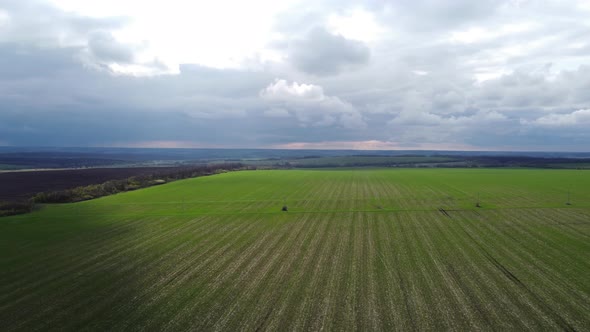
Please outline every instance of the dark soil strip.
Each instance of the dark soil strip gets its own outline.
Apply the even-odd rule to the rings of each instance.
[[[29,171],[0,173],[0,201],[15,201],[26,200],[37,193],[48,191],[57,191],[95,184],[99,184],[111,180],[119,180],[135,176],[139,176],[173,171],[179,168],[171,167],[138,167],[136,168],[104,168],[42,171]]]
[[[445,216],[452,219],[452,218],[445,209],[441,208],[437,209],[439,210],[439,212],[443,213]]]

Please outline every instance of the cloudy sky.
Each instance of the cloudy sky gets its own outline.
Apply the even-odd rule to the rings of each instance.
[[[590,1],[401,0],[395,1],[285,1],[263,0],[239,1],[41,0],[0,0],[0,145],[39,146],[219,147],[498,150],[590,151]]]

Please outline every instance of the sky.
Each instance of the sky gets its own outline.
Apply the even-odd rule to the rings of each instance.
[[[590,151],[590,0],[553,1],[445,0],[352,1],[344,0],[159,1],[119,0],[0,0],[0,146],[62,146],[228,148],[492,150],[525,151]]]

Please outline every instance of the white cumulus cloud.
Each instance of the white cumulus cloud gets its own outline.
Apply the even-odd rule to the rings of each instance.
[[[350,129],[364,129],[366,125],[359,111],[351,104],[342,100],[335,96],[329,96],[325,94],[322,87],[314,84],[300,84],[297,82],[290,83],[282,79],[277,79],[260,92],[260,97],[269,104],[270,109],[265,112],[268,116],[268,112],[277,113],[272,111],[277,109],[288,110],[294,113],[299,121],[304,125],[319,126],[329,126],[336,125]]]

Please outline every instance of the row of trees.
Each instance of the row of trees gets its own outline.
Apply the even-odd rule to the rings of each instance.
[[[127,191],[135,190],[178,180],[222,173],[230,171],[252,169],[252,167],[246,167],[239,163],[227,163],[203,166],[181,167],[173,169],[163,169],[148,175],[136,176],[120,180],[112,180],[99,184],[78,187],[66,190],[43,192],[37,194],[27,201],[0,203],[0,216],[5,216],[26,213],[33,211],[36,204],[45,203],[69,203],[83,201]]]
[[[0,202],[0,217],[5,216],[20,214],[31,212],[34,208],[34,204],[31,199],[30,201],[16,202]]]
[[[44,192],[36,194],[32,199],[32,203],[68,203],[88,200],[127,191],[135,190],[178,180],[215,174],[242,169],[246,169],[241,163],[229,163],[227,164],[222,164],[192,167],[185,167],[171,170],[169,169],[147,175],[137,176],[121,180],[112,180],[99,184],[84,186],[66,190],[49,192]]]

